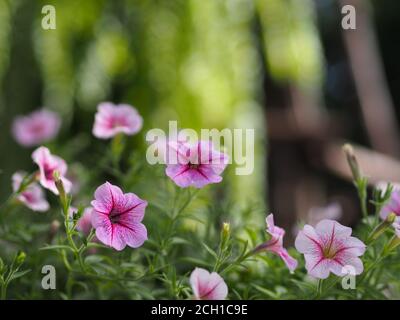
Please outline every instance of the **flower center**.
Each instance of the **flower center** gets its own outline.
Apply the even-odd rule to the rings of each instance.
[[[198,169],[200,165],[201,164],[197,164],[189,163],[188,165],[190,169]]]
[[[54,170],[55,169],[47,165],[45,165],[44,168],[44,174],[46,179],[49,180],[54,180],[54,175],[53,177]]]
[[[111,222],[112,223],[114,224],[119,222],[120,218],[120,213],[118,209],[117,211],[114,207],[110,213],[109,218]]]
[[[126,122],[125,119],[116,117],[114,118],[112,118],[110,122],[110,128],[113,128],[122,127],[126,126]]]
[[[323,256],[328,259],[333,259],[336,255],[336,251],[333,247],[332,245],[331,245],[326,248],[324,248],[323,252]]]

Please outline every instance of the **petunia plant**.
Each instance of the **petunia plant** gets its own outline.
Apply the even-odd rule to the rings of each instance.
[[[280,227],[279,212],[270,213],[262,211],[264,218],[255,224],[239,217],[245,216],[245,212],[263,210],[262,205],[237,206],[225,191],[229,182],[229,156],[207,140],[189,141],[169,138],[163,151],[165,164],[149,165],[140,147],[132,147],[132,136],[141,136],[144,122],[138,111],[129,104],[100,103],[94,118],[91,141],[100,147],[93,153],[83,152],[78,156],[69,148],[47,143],[54,138],[61,125],[55,115],[42,110],[30,116],[17,119],[12,129],[16,139],[25,147],[36,146],[32,153],[32,169],[22,168],[13,175],[10,182],[12,193],[0,208],[0,237],[2,244],[0,264],[1,298],[107,299],[372,299],[400,297],[400,283],[394,276],[400,267],[400,256],[397,249],[400,243],[400,191],[389,184],[369,187],[368,178],[364,175],[350,146],[344,146],[344,154],[350,166],[363,215],[359,225],[347,226],[336,220],[346,214],[336,203],[314,209],[309,223],[295,229],[294,243],[288,243],[287,231]],[[51,291],[41,287],[43,266],[52,266],[57,273],[57,286]],[[80,159],[84,167],[74,174],[76,159]],[[28,131],[20,133],[22,120]]]

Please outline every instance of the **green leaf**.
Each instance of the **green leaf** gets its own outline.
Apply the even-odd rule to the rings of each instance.
[[[73,253],[74,249],[69,246],[65,245],[48,245],[50,246],[46,246],[39,249],[40,250],[71,250]]]
[[[10,281],[14,280],[23,276],[31,271],[30,269],[26,270],[13,273],[10,278],[9,281]]]

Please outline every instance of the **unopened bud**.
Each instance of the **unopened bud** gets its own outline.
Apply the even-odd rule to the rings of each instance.
[[[379,236],[383,234],[389,227],[391,227],[397,216],[392,211],[383,222],[382,222],[376,227],[374,229],[371,233],[367,240],[368,245],[369,244],[379,238]]]
[[[224,222],[222,227],[221,236],[221,249],[224,249],[229,240],[230,234],[230,224],[228,222]]]
[[[346,158],[351,170],[353,178],[357,181],[361,179],[362,175],[355,155],[353,147],[349,144],[345,144],[342,148],[346,156]]]
[[[26,256],[25,252],[21,251],[17,254],[16,258],[16,262],[17,266],[19,266],[23,264],[26,258]]]

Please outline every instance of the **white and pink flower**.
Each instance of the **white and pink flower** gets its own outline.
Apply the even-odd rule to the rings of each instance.
[[[267,229],[267,233],[272,237],[268,241],[262,244],[255,249],[255,253],[256,252],[264,250],[274,253],[280,257],[284,262],[290,271],[292,272],[296,269],[297,265],[297,260],[290,256],[286,249],[283,246],[283,238],[285,234],[285,230],[277,226],[275,227],[273,214],[269,214],[266,219]]]
[[[51,154],[48,148],[40,147],[33,152],[32,157],[33,161],[38,165],[39,169],[39,179],[40,183],[44,188],[48,189],[57,195],[59,194],[55,182],[54,174],[56,171],[59,173],[61,181],[63,182],[64,188],[67,193],[71,191],[72,184],[65,176],[67,172],[67,165],[65,161],[59,157]]]
[[[222,300],[226,299],[228,292],[228,287],[223,279],[218,273],[214,272],[210,273],[206,270],[201,268],[195,268],[190,277],[190,282],[195,298],[199,300]]]
[[[97,110],[98,110],[95,116],[95,121],[93,129],[93,135],[98,138],[103,139],[109,139],[120,133],[128,135],[133,135],[141,130],[143,123],[143,119],[135,108],[126,104],[115,105],[109,102],[103,102],[98,105]]]
[[[51,140],[58,134],[61,124],[60,116],[56,113],[45,109],[40,109],[42,110],[35,111],[30,114],[26,116],[19,116],[14,120],[12,128],[12,132],[14,137],[17,142],[23,146],[28,147],[36,146]]]
[[[43,191],[37,183],[33,182],[27,186],[24,190],[17,195],[18,200],[29,208],[34,211],[43,212],[47,211],[49,208],[49,204],[45,198],[45,195]],[[18,192],[26,174],[27,173],[21,172],[15,172],[12,177],[12,184],[13,192]]]
[[[344,271],[349,267],[353,268],[356,275],[363,273],[363,264],[359,256],[364,254],[366,247],[364,243],[358,239],[351,236],[352,232],[352,228],[346,227],[335,221],[326,219],[318,223],[315,228],[309,225],[305,225],[303,229],[299,233],[295,241],[295,247],[301,253],[303,253],[306,261],[306,268],[309,274],[316,278],[324,279],[328,277],[331,272],[339,277],[348,274]]]

